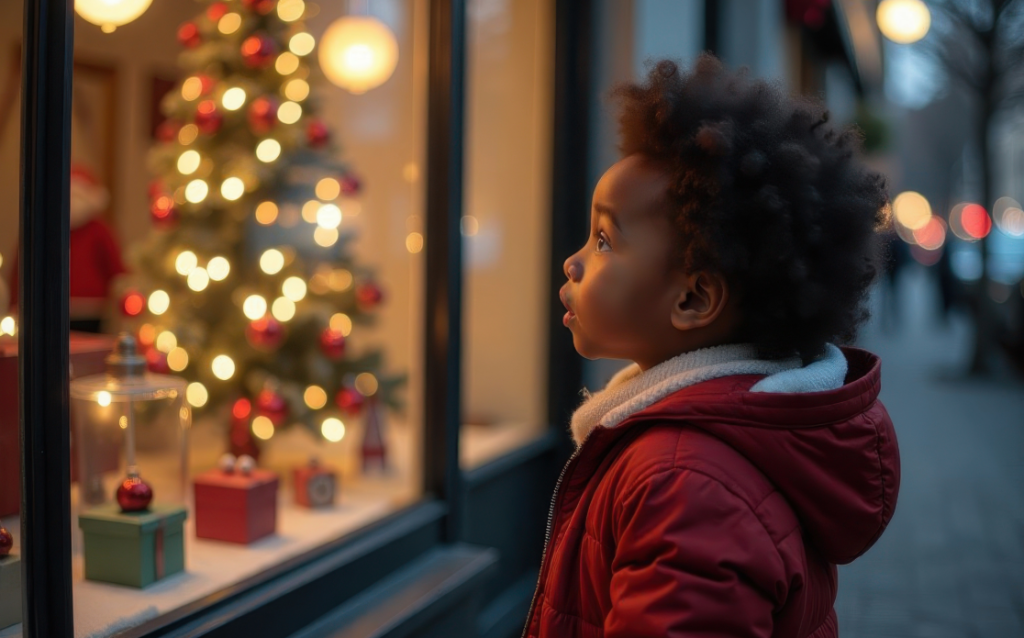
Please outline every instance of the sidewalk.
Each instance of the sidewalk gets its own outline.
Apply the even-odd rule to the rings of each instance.
[[[894,520],[874,548],[852,565],[840,568],[837,608],[842,638],[925,637],[1011,638],[1024,636],[1024,384],[1007,379],[987,381],[955,379],[967,359],[970,345],[969,325],[959,316],[947,328],[937,325],[935,292],[922,270],[908,269],[902,281],[902,324],[890,334],[882,333],[876,320],[862,331],[862,345],[882,356],[882,398],[895,423],[902,456],[902,484]]]

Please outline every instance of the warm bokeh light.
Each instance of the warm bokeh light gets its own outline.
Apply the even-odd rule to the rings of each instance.
[[[243,196],[245,189],[245,185],[242,179],[238,177],[229,177],[223,181],[220,191],[222,196],[229,201],[235,201]]]
[[[314,240],[320,247],[332,247],[337,241],[339,237],[338,229],[318,227],[314,230]]]
[[[322,423],[321,428],[321,432],[324,438],[331,442],[338,442],[342,440],[345,434],[345,427],[342,421],[334,417],[328,417]]]
[[[382,21],[370,16],[346,16],[332,23],[323,35],[318,55],[321,69],[331,82],[355,94],[361,94],[382,84],[391,76],[397,65],[399,53],[397,42],[393,33]]]
[[[280,0],[277,7],[278,17],[285,22],[293,22],[301,18],[305,10],[305,5],[303,0]]]
[[[248,399],[243,397],[236,400],[232,407],[232,416],[238,419],[245,419],[250,415],[252,408],[252,404]]]
[[[235,364],[232,358],[224,353],[215,357],[211,364],[211,369],[213,373],[218,379],[227,380],[233,376],[235,371]]]
[[[291,52],[298,56],[306,56],[314,50],[316,43],[314,37],[307,32],[300,32],[291,37],[289,41],[288,47]]]
[[[407,234],[406,243],[406,247],[409,253],[415,254],[422,251],[424,244],[424,239],[421,233],[415,232]]]
[[[879,3],[876,13],[876,18],[880,31],[888,38],[894,42],[901,44],[910,44],[923,38],[929,30],[931,18],[929,9],[922,0],[883,0]]]
[[[320,180],[317,184],[315,190],[316,196],[321,200],[328,201],[336,199],[340,195],[341,189],[340,183],[334,178],[327,177]]]
[[[243,106],[247,97],[245,90],[239,87],[234,87],[226,90],[222,97],[221,103],[226,110],[233,111],[237,110]]]
[[[322,228],[335,229],[342,223],[342,213],[340,208],[333,204],[323,204],[318,209],[316,217],[317,224]]]
[[[5,335],[16,336],[16,320],[11,316],[5,316],[0,321],[0,335]]]
[[[991,230],[992,225],[992,221],[984,207],[978,204],[972,203],[964,206],[960,215],[960,224],[968,238],[974,240],[978,240],[987,236]]]
[[[279,214],[279,210],[276,204],[270,201],[264,201],[257,206],[255,213],[256,219],[260,224],[267,225],[274,223],[277,219]]]
[[[156,328],[151,324],[146,323],[139,328],[138,339],[139,337],[139,343],[146,346],[152,345],[157,337]]]
[[[271,307],[271,313],[274,318],[283,323],[291,320],[294,316],[296,312],[296,307],[295,302],[285,297],[280,297],[275,299]]]
[[[273,423],[268,417],[261,415],[254,418],[252,422],[252,431],[255,436],[262,440],[268,440],[273,437],[275,430]]]
[[[918,192],[906,191],[898,195],[893,201],[892,207],[897,222],[910,230],[916,230],[928,223],[932,215],[931,207],[926,198]]]
[[[132,292],[126,296],[123,302],[124,311],[130,316],[136,316],[140,314],[145,307],[145,298],[140,294],[136,292]]]
[[[203,267],[197,267],[189,273],[187,280],[187,284],[190,289],[197,292],[205,290],[209,284],[209,274]]]
[[[74,10],[85,20],[100,27],[104,33],[113,33],[117,27],[133,21],[143,14],[150,6],[153,0],[74,0]]]
[[[178,133],[178,142],[186,146],[191,144],[198,137],[199,131],[198,127],[194,124],[187,124],[182,126]]]
[[[148,308],[151,313],[155,315],[161,315],[168,310],[170,301],[168,293],[163,290],[156,290],[150,294],[148,302]]]
[[[220,281],[226,279],[230,272],[230,263],[225,257],[217,256],[212,258],[207,265],[207,271],[211,280]]]
[[[267,274],[273,275],[281,271],[284,265],[284,255],[277,249],[272,248],[265,251],[260,258],[260,264],[261,270]]]
[[[303,396],[305,403],[310,409],[317,410],[323,408],[327,402],[327,395],[324,389],[316,385],[307,386]]]
[[[101,391],[97,393],[97,402],[100,406],[105,407],[109,406],[112,398],[110,393],[106,391]]]
[[[223,35],[229,35],[236,32],[241,27],[242,21],[241,15],[237,13],[231,12],[223,15],[218,22],[217,28]]]
[[[476,217],[468,215],[462,217],[460,226],[462,235],[467,236],[475,236],[479,231],[479,222]]]
[[[174,347],[167,355],[167,360],[168,366],[172,371],[181,372],[187,368],[189,360],[187,352],[182,347]]]
[[[287,82],[284,87],[284,94],[287,99],[294,102],[300,102],[304,100],[308,97],[310,90],[309,84],[304,80],[300,78],[296,78]]]
[[[348,289],[353,284],[353,276],[351,272],[345,269],[335,269],[330,272],[329,279],[329,287],[336,292],[340,292]]]
[[[260,142],[256,149],[256,155],[259,160],[265,163],[269,163],[275,161],[281,155],[281,145],[277,140],[269,138]]]
[[[198,264],[198,258],[191,250],[186,250],[179,253],[175,261],[175,267],[177,272],[183,276],[187,276]]]
[[[286,278],[282,285],[282,292],[284,296],[294,302],[298,302],[306,296],[307,290],[307,286],[305,281],[299,277],[293,277]]]
[[[309,200],[302,206],[301,213],[303,220],[309,223],[317,223],[317,216],[322,202],[315,200]]]
[[[203,407],[207,402],[209,398],[209,394],[205,386],[199,382],[191,382],[186,389],[186,399],[191,406],[199,408]]]
[[[257,295],[250,295],[243,301],[243,314],[251,320],[256,320],[261,318],[266,314],[267,308],[267,303],[264,297]]]
[[[373,396],[377,391],[379,386],[377,378],[371,373],[367,372],[363,372],[356,376],[354,384],[357,390],[358,391],[365,396]]]
[[[351,333],[353,324],[351,319],[347,314],[341,313],[337,313],[332,315],[329,321],[329,326],[331,330],[339,333],[346,337],[348,337]]]
[[[195,172],[199,168],[201,161],[201,156],[196,150],[187,150],[180,155],[177,162],[177,168],[180,173],[184,175],[189,175]]]
[[[167,331],[166,330],[159,333],[155,341],[155,348],[161,352],[167,353],[174,349],[178,344],[176,336],[173,332]]]
[[[302,115],[302,108],[300,104],[291,101],[287,101],[282,103],[278,110],[277,116],[280,121],[285,124],[293,124],[299,121]]]
[[[207,197],[209,190],[207,183],[201,179],[196,179],[189,182],[185,190],[185,197],[188,202],[195,204],[201,203]]]
[[[913,236],[916,244],[922,248],[929,251],[937,250],[943,246],[946,236],[945,223],[940,217],[932,216],[926,224],[920,228],[913,231]]]
[[[197,99],[202,95],[204,87],[202,81],[199,77],[193,76],[188,78],[183,82],[181,90],[182,97],[187,101],[193,101]]]

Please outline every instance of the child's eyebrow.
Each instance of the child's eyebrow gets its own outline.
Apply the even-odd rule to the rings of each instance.
[[[599,203],[594,205],[594,207],[599,216],[607,216],[620,234],[624,234],[620,225],[617,217],[612,209],[605,205]]]

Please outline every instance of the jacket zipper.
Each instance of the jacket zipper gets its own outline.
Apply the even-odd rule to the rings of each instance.
[[[546,529],[544,546],[542,552],[542,558],[538,580],[531,602],[527,616],[522,638],[526,638],[528,632],[537,598],[541,585],[547,550],[550,543],[555,510],[561,484],[570,466],[579,455],[582,445],[579,445],[570,457],[561,472],[556,483],[549,510],[549,515]]]

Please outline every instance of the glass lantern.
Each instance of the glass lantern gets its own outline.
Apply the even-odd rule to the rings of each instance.
[[[145,358],[137,351],[135,339],[127,333],[121,333],[107,362],[107,373],[75,379],[70,384],[71,409],[74,413],[79,485],[78,504],[81,509],[117,500],[125,511],[145,509],[151,499],[167,504],[187,502],[188,436],[191,425],[191,410],[185,399],[186,381],[178,377],[147,372]]]

